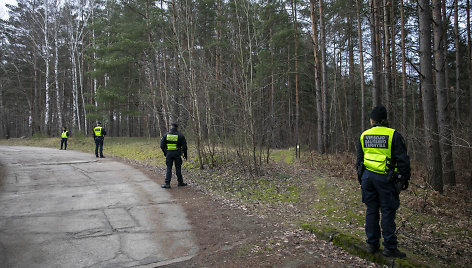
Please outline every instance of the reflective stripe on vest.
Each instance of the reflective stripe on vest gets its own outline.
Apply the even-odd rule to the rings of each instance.
[[[169,134],[166,136],[167,146],[167,150],[177,150],[177,147],[178,135],[175,135]]]
[[[99,126],[94,128],[94,132],[96,137],[100,137],[102,136],[101,129],[102,131],[102,127]]]
[[[393,136],[395,130],[390,128],[381,126],[377,126],[370,129],[362,133],[360,140],[364,154],[364,164],[367,170],[381,174],[387,174],[389,168],[391,156],[391,151]]]
[[[63,131],[61,135],[61,138],[68,138],[67,135],[68,131]]]

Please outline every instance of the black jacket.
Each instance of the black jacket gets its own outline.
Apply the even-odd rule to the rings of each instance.
[[[392,144],[392,162],[397,166],[399,174],[408,179],[410,178],[411,174],[410,161],[409,157],[407,153],[406,145],[403,137],[399,132],[395,131],[393,135]],[[363,162],[364,158],[364,153],[362,148],[361,142],[359,138],[357,148],[357,155],[356,168]]]
[[[173,128],[172,128],[169,133],[167,133],[161,138],[160,147],[164,154],[165,155],[167,155],[167,135],[170,134],[174,135],[178,135],[177,146],[177,150],[183,154],[184,158],[187,158],[187,143],[184,135],[178,132],[177,129]]]

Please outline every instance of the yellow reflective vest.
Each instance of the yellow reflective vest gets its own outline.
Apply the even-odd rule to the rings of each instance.
[[[168,134],[166,136],[167,150],[177,150],[177,147],[178,135]]]
[[[67,131],[63,131],[61,135],[61,138],[68,138],[67,133],[69,132]]]
[[[364,165],[367,170],[381,174],[387,174],[389,170],[392,153],[392,145],[393,135],[396,130],[387,127],[381,126],[376,126],[362,133],[360,140],[364,154]]]
[[[100,126],[98,126],[94,128],[94,132],[96,137],[100,137],[102,136],[101,129],[102,131],[102,127]]]

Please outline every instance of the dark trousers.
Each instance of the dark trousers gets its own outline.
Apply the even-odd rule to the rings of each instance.
[[[394,184],[387,181],[387,176],[366,170],[362,177],[362,202],[366,204],[367,209],[366,216],[365,230],[368,244],[379,245],[381,233],[384,239],[383,246],[388,249],[396,249],[397,245],[396,226],[395,222],[396,212],[400,204],[399,199],[399,195],[396,191]],[[379,222],[381,220],[381,227],[380,229]]]
[[[170,184],[170,183],[172,176],[172,167],[175,162],[175,166],[177,179],[179,183],[183,183],[183,179],[181,171],[182,161],[181,155],[180,151],[168,151],[166,157],[166,164],[167,168],[165,182],[166,184]]]
[[[63,144],[64,146],[64,150],[68,149],[67,148],[67,140],[69,139],[65,138],[62,138],[61,141],[61,149],[63,149]]]
[[[100,152],[100,157],[103,157],[103,145],[104,139],[102,138],[97,138],[96,136],[95,141],[95,154],[98,158]]]

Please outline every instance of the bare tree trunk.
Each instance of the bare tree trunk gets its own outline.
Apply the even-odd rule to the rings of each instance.
[[[3,81],[0,81],[0,112],[1,118],[0,116],[1,122],[1,132],[2,138],[3,138],[10,139],[8,114],[5,108],[3,98],[3,90],[4,86],[3,85]]]
[[[406,135],[407,131],[407,96],[407,91],[406,68],[406,59],[405,40],[406,36],[405,35],[405,23],[404,4],[404,0],[401,0],[401,5],[400,9],[401,15],[401,42],[402,64],[402,129],[403,135]]]
[[[424,130],[427,172],[427,182],[431,185],[433,189],[442,193],[443,189],[442,173],[441,169],[442,165],[438,139],[437,138],[438,129],[436,117],[436,112],[434,91],[432,67],[431,54],[431,17],[430,0],[418,0],[419,24],[420,73],[420,80],[422,91],[422,100],[424,112]]]
[[[392,118],[391,114],[393,110],[391,106],[392,101],[391,100],[391,75],[392,71],[391,64],[390,40],[389,33],[389,26],[390,22],[389,19],[389,15],[387,3],[387,0],[383,0],[383,19],[384,41],[383,39],[384,47],[384,83],[385,105],[389,114],[388,118]]]
[[[349,72],[349,83],[350,85],[346,87],[347,95],[347,106],[348,106],[346,118],[348,121],[348,125],[347,129],[348,133],[347,137],[353,137],[353,134],[358,132],[356,126],[355,122],[354,101],[354,97],[356,88],[355,77],[354,55],[353,32],[349,28],[348,45],[348,50]],[[351,139],[347,139],[347,149],[349,152],[352,141]],[[353,23],[351,15],[349,15],[349,26]]]
[[[323,152],[323,123],[322,102],[321,87],[321,83],[319,75],[319,68],[318,45],[318,35],[316,15],[314,6],[315,6],[314,0],[310,0],[310,11],[312,31],[313,48],[314,62],[315,89],[316,104],[317,114],[317,149],[319,153]]]
[[[75,53],[74,48],[71,48],[70,54],[71,60],[72,76],[72,80],[73,110],[73,126],[74,128],[78,126],[78,130],[81,131],[80,115],[79,106],[79,100],[77,76],[77,68],[76,57]]]
[[[44,43],[44,47],[42,53],[43,60],[45,61],[45,69],[46,67],[45,74],[45,99],[44,120],[44,124],[43,128],[46,133],[49,134],[50,107],[49,79],[50,57],[49,33],[49,4],[48,0],[46,0],[44,4],[44,11],[43,24],[41,30],[43,31]]]
[[[451,133],[449,114],[447,107],[448,103],[446,83],[445,68],[446,70],[446,58],[444,54],[444,48],[445,38],[442,17],[441,11],[442,7],[441,0],[432,0],[433,8],[433,15],[434,53],[436,81],[436,89],[439,133],[440,137],[439,139],[442,158],[443,178],[444,183],[448,185],[455,185],[455,177],[453,160],[452,156]]]
[[[362,33],[361,22],[360,13],[359,0],[356,0],[357,18],[358,35],[359,43],[359,52],[360,64],[361,86],[361,128],[363,132],[365,129],[365,120],[366,122],[365,113],[365,83],[364,72],[363,43]]]
[[[33,63],[34,74],[33,75],[33,98],[32,96],[33,103],[31,115],[32,135],[36,134],[37,133],[39,134],[41,130],[40,123],[40,94],[38,88],[38,75],[37,56],[37,52],[38,51],[34,50]]]
[[[82,110],[84,125],[84,129],[85,135],[88,135],[87,118],[86,102],[85,97],[85,88],[83,80],[84,80],[84,75],[83,69],[85,65],[84,63],[85,47],[84,36],[85,35],[81,34],[81,49],[79,65],[79,73],[80,91],[82,106]],[[86,27],[87,19],[84,18],[84,13],[83,9],[81,9],[82,15],[83,26],[82,30]]]
[[[378,106],[381,102],[380,94],[381,90],[380,68],[381,68],[379,51],[378,44],[379,43],[378,36],[379,29],[377,12],[378,14],[377,4],[377,0],[369,0],[370,6],[370,24],[371,40],[372,62],[373,89],[372,90],[372,106]]]
[[[445,59],[445,66],[444,70],[445,76],[445,87],[447,90],[447,99],[448,103],[450,98],[449,93],[449,87],[450,89],[449,82],[449,75],[448,54],[448,47],[447,42],[448,38],[448,34],[447,30],[449,25],[449,20],[447,16],[446,3],[447,0],[441,0],[441,4],[443,27],[444,30],[442,38],[446,41],[444,41],[443,52]]]
[[[454,0],[454,25],[455,52],[455,62],[456,60],[455,66],[456,70],[455,71],[455,91],[454,89],[455,95],[455,121],[457,125],[459,124],[461,120],[460,109],[460,97],[461,93],[460,82],[460,53],[459,49],[460,45],[459,41],[459,37],[458,14],[458,1],[460,0]]]
[[[97,93],[98,81],[96,77],[94,75],[93,82],[93,93],[94,105],[97,109],[98,105],[97,99],[96,97]],[[96,54],[96,47],[95,43],[96,39],[95,34],[95,30],[93,26],[92,28],[92,47],[94,48],[93,51],[93,60],[95,61],[97,57]],[[92,25],[94,24],[93,20],[95,19],[94,12],[95,8],[94,5],[92,5],[91,10],[92,21]],[[94,65],[93,70],[96,71],[96,67],[94,63]]]
[[[390,120],[396,125],[398,124],[398,116],[396,113],[397,108],[396,101],[398,95],[397,89],[398,85],[397,64],[396,42],[397,38],[396,28],[397,20],[396,22],[395,9],[396,5],[395,0],[391,0],[390,7],[390,24],[391,32],[390,36],[391,38],[390,42],[391,48],[391,94],[391,110],[390,112],[391,116]]]
[[[324,148],[323,152],[326,152],[328,148],[329,138],[329,120],[328,97],[328,87],[327,85],[328,81],[327,77],[326,58],[326,40],[325,25],[323,7],[323,0],[319,0],[320,27],[320,36],[321,40],[320,44],[321,56],[321,62],[322,84],[322,95],[323,117],[323,142]]]
[[[470,96],[469,111],[469,118],[471,121],[471,125],[472,123],[472,43],[471,30],[471,26],[470,19],[471,21],[470,14],[470,0],[467,0],[466,6],[467,28],[467,54],[468,59],[467,64],[468,68],[469,84],[469,92]]]
[[[294,37],[294,43],[295,71],[295,130],[296,152],[296,158],[300,158],[299,151],[299,83],[298,62],[299,62],[298,57],[298,40],[297,17],[297,11],[296,0],[292,0],[291,2],[292,6],[293,24],[295,36]]]
[[[58,63],[59,59],[58,49],[57,34],[59,30],[57,27],[57,23],[55,29],[54,35],[55,33],[54,39],[55,59],[54,68],[55,80],[56,98],[56,102],[57,124],[57,129],[59,129],[63,126],[62,111],[62,97],[60,92]]]

